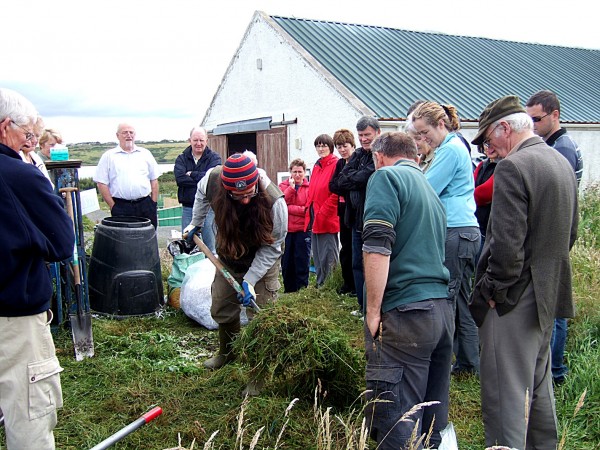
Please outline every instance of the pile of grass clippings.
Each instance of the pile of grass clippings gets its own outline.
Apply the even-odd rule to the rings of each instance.
[[[235,350],[241,363],[248,365],[254,373],[260,373],[268,382],[272,382],[274,390],[286,392],[293,396],[308,399],[312,398],[315,387],[320,382],[330,402],[345,405],[355,401],[361,391],[364,378],[364,363],[362,357],[362,351],[350,345],[351,339],[333,322],[323,315],[313,315],[305,314],[302,307],[296,307],[293,297],[286,301],[281,301],[262,309],[242,332],[235,344]]]

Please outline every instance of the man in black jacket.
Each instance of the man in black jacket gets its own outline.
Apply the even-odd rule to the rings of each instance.
[[[364,207],[367,183],[375,168],[370,145],[381,132],[378,121],[374,117],[364,116],[358,120],[356,127],[359,139],[362,147],[358,147],[339,175],[337,181],[337,185],[346,200],[345,223],[352,228],[352,266],[358,302],[362,312],[364,295],[363,290],[364,282],[363,255],[363,242],[362,235]]]
[[[191,130],[189,139],[190,145],[177,158],[175,163],[174,172],[178,189],[178,200],[182,205],[182,231],[186,228],[191,221],[194,201],[198,183],[204,176],[208,170],[221,164],[222,162],[220,155],[213,151],[207,146],[208,141],[206,129],[200,127],[196,127]],[[206,218],[202,230],[202,238],[206,245],[215,253],[215,242],[214,213],[211,208]]]
[[[51,184],[35,166],[23,162],[18,152],[27,141],[32,141],[39,130],[34,128],[39,118],[37,111],[29,101],[15,91],[0,87],[0,203],[0,259],[2,266],[0,273],[0,375],[0,407],[5,416],[6,445],[8,449],[55,449],[53,430],[57,421],[56,409],[62,406],[62,395],[59,375],[62,369],[56,355],[50,328],[52,317],[50,306],[52,286],[45,261],[57,262],[72,256],[74,247],[73,223],[64,210],[61,198],[53,192]]]

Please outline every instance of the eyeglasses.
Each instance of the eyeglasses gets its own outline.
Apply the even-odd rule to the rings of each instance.
[[[531,117],[531,118],[534,123],[538,123],[539,122],[544,118],[549,115],[553,113],[551,112],[549,113],[548,113],[543,116],[539,116]]]
[[[249,194],[241,194],[243,195],[238,194],[234,194],[230,192],[228,192],[228,196],[232,199],[236,201],[241,201],[245,199],[250,199],[256,197],[258,194],[258,186],[256,186],[254,192]]]
[[[316,144],[315,147],[318,148],[327,148],[330,147],[326,144]]]
[[[490,141],[491,137],[494,132],[501,124],[497,124],[488,135],[486,139],[482,142],[482,146],[486,149],[488,149],[490,145]]]
[[[12,120],[11,119],[11,123],[21,129],[25,134],[25,139],[28,141],[32,140],[35,136],[35,134],[29,131],[22,126],[17,124],[17,123]]]

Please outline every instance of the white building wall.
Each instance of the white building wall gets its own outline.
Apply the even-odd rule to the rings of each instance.
[[[357,120],[363,114],[355,108],[316,70],[259,16],[255,16],[243,41],[202,123],[209,130],[219,124],[268,116],[272,116],[274,122],[297,119],[297,124],[288,125],[288,161],[298,158],[302,158],[310,169],[318,158],[313,142],[319,134],[326,133],[332,135],[338,128],[347,128],[354,132],[357,146],[359,146],[355,126]],[[262,64],[262,69],[258,68],[257,64]]]
[[[579,146],[583,158],[584,168],[581,182],[580,191],[590,184],[600,182],[600,126],[596,125],[568,125],[563,125],[571,136]]]

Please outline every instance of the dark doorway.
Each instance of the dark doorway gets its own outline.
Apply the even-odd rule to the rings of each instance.
[[[256,154],[258,159],[260,157],[257,152],[256,137],[256,133],[240,133],[238,134],[230,134],[227,136],[228,152],[228,156],[229,156],[235,153],[242,153],[246,150],[249,150]]]
[[[209,134],[209,147],[220,155],[223,162],[234,153],[249,150],[255,153],[257,157],[259,167],[264,169],[271,180],[278,181],[278,173],[288,173],[288,160],[287,127],[283,126],[252,133],[246,133],[215,135]]]

